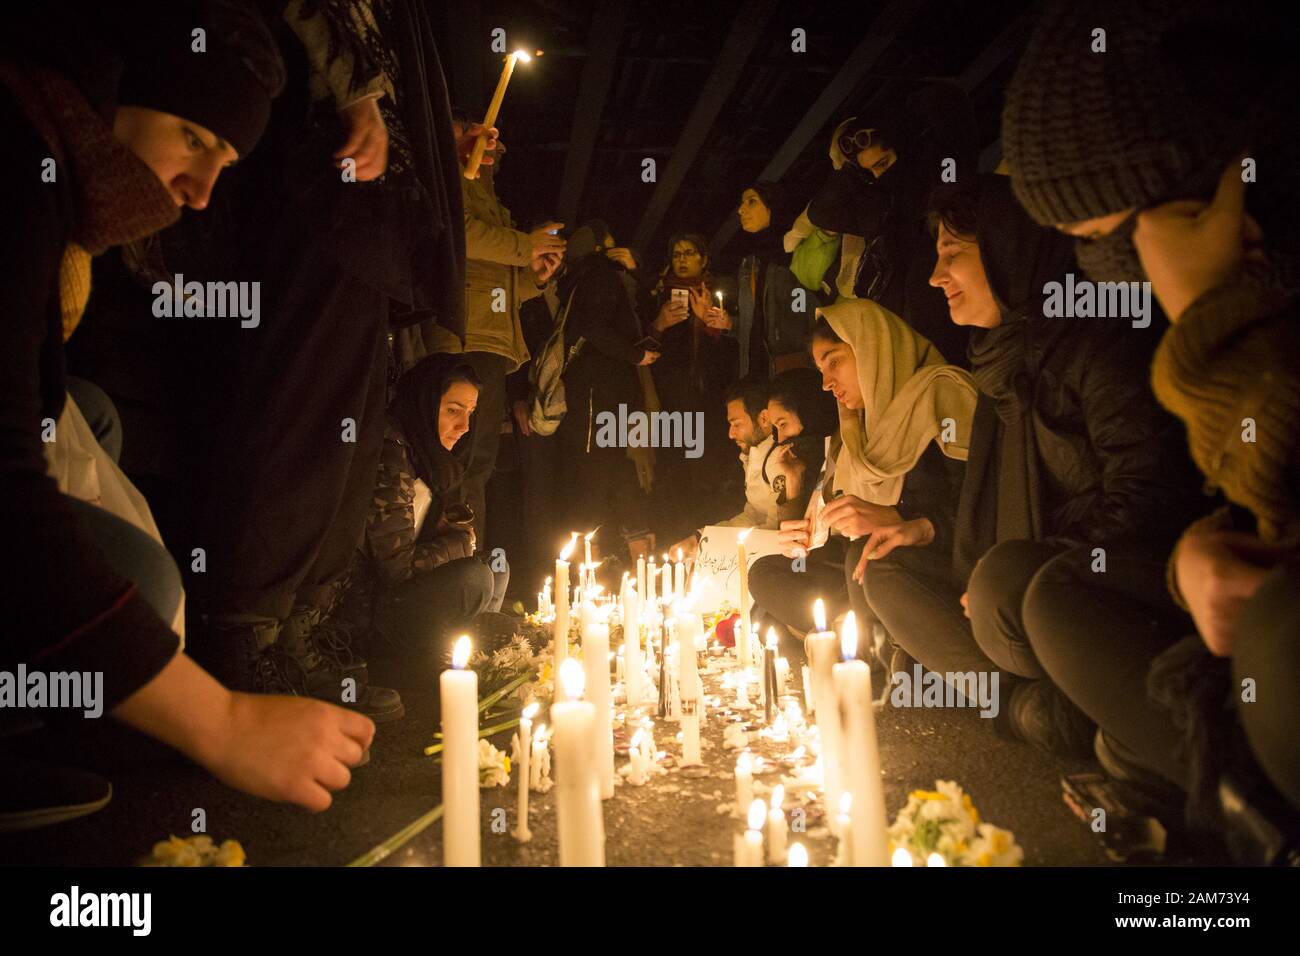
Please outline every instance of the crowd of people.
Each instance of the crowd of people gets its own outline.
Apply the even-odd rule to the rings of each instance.
[[[495,190],[506,169],[504,138],[452,104],[421,3],[204,0],[99,9],[71,0],[25,14],[0,59],[7,207],[0,507],[15,560],[5,590],[0,667],[104,674],[104,710],[251,794],[322,810],[366,757],[376,724],[404,716],[400,694],[370,682],[368,661],[387,655],[436,672],[453,632],[497,626],[510,586],[530,594],[572,529],[592,529],[608,584],[640,554],[694,550],[706,525],[769,528],[783,547],[750,569],[756,617],[798,655],[818,597],[833,618],[854,611],[887,678],[922,668],[962,687],[967,674],[997,674],[1002,695],[991,732],[1059,754],[1094,754],[1107,774],[1250,859],[1239,820],[1248,813],[1294,835],[1300,799],[1295,678],[1300,660],[1300,458],[1294,137],[1278,111],[1294,91],[1294,69],[1263,12],[1169,2],[1048,7],[1010,79],[1001,120],[1002,167],[979,175],[974,110],[956,85],[929,81],[897,102],[869,104],[835,125],[824,186],[794,202],[779,182],[736,183],[735,270],[694,230],[675,233],[654,265],[598,220],[519,227]],[[15,756],[3,758],[6,827],[82,814],[108,800],[84,774]],[[623,410],[700,416],[701,454],[599,441],[597,419]],[[1097,301],[1153,295],[1150,321],[1048,308],[1053,289],[1087,287]],[[488,512],[506,434],[518,455],[511,488],[524,507],[507,549]],[[32,723],[0,710],[0,744],[33,733]],[[139,447],[129,479],[119,465],[124,432]],[[225,286],[240,286],[239,307],[214,311]],[[487,142],[478,176],[464,175],[479,140]],[[159,311],[177,286],[185,312]],[[55,30],[61,16],[96,28]]]

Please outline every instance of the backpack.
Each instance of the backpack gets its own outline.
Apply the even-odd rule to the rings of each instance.
[[[562,377],[569,364],[576,358],[586,340],[582,336],[567,349],[564,343],[565,326],[576,289],[571,292],[554,330],[530,368],[529,379],[534,394],[528,422],[534,433],[543,436],[553,435],[567,411],[565,388]]]

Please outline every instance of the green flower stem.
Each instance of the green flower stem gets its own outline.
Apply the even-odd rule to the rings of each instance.
[[[430,825],[442,817],[444,809],[443,804],[435,807],[378,845],[347,864],[346,867],[368,867],[373,866],[404,845]]]
[[[478,711],[482,712],[494,704],[506,695],[538,675],[535,670],[531,670],[516,678],[481,700],[478,705]]]
[[[516,727],[519,723],[519,718],[517,717],[511,720],[489,727],[480,729],[477,737],[482,738]],[[431,756],[440,752],[443,748],[443,743],[435,743],[423,749],[426,756]]]

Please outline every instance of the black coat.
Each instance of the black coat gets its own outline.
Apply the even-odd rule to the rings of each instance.
[[[621,266],[599,253],[591,253],[574,264],[560,281],[558,289],[561,311],[572,293],[572,302],[565,326],[565,347],[571,347],[581,337],[584,341],[581,350],[568,366],[563,376],[569,415],[579,414],[585,417],[589,401],[594,411],[606,410],[617,411],[618,404],[636,405],[639,392],[636,368],[645,351],[634,346],[641,338],[639,324]]]

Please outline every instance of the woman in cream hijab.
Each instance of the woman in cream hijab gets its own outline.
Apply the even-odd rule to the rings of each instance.
[[[968,373],[947,363],[936,348],[892,313],[869,300],[857,298],[819,309],[810,347],[826,389],[836,396],[840,419],[840,439],[804,518],[783,522],[779,535],[787,561],[774,556],[755,563],[749,582],[756,601],[780,623],[803,631],[812,601],[821,596],[832,615],[852,605],[861,619],[874,620],[860,586],[868,562],[903,546],[895,559],[947,566],[955,511],[977,394]],[[805,557],[807,574],[794,571],[788,559]],[[843,574],[823,574],[828,564],[839,564]]]

